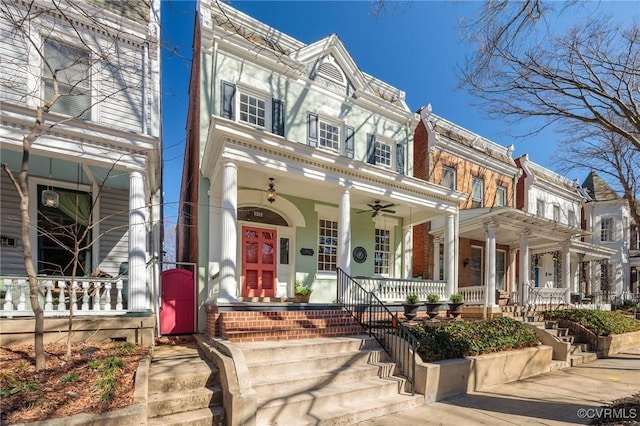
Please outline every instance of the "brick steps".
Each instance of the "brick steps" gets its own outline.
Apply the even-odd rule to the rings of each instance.
[[[322,337],[332,337],[350,335],[355,335],[363,333],[363,329],[347,312],[340,309],[333,310],[303,310],[256,312],[252,311],[232,312],[220,312],[215,315],[215,335],[233,342],[248,342],[302,339]]]

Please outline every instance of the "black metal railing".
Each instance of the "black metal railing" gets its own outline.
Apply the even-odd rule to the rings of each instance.
[[[400,371],[411,385],[411,394],[415,395],[415,384],[416,354],[419,344],[416,338],[407,327],[400,323],[397,318],[376,295],[368,291],[341,269],[337,267],[337,302],[343,306],[345,310],[351,314],[356,321],[367,330],[370,337],[374,337],[397,365]]]

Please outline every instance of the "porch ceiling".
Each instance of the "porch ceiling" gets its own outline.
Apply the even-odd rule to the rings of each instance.
[[[529,233],[528,237],[529,247],[531,251],[557,250],[561,244],[578,237],[591,235],[584,230],[532,215],[520,210],[508,207],[500,207],[496,208],[485,208],[461,210],[459,220],[459,237],[482,241],[486,240],[485,226],[489,223],[494,223],[497,244],[507,245],[517,249],[520,245],[521,235],[525,232]],[[444,232],[441,224],[436,224],[432,229],[431,233],[439,238]],[[597,249],[597,247],[583,242],[579,247],[583,250]],[[610,256],[607,251],[596,250],[595,256],[606,257]]]
[[[212,194],[220,194],[220,181],[216,180],[223,158],[231,159],[238,165],[238,188],[267,191],[269,178],[274,178],[274,185],[279,197],[297,197],[337,206],[345,188],[349,188],[351,208],[356,211],[371,210],[367,205],[379,200],[383,205],[394,204],[388,208],[396,213],[379,213],[378,218],[387,216],[404,219],[404,225],[422,223],[448,212],[456,212],[458,203],[467,195],[408,176],[399,175],[392,171],[340,156],[281,138],[249,127],[216,118],[220,123],[210,128],[202,166],[204,175],[210,175],[212,180]],[[363,213],[357,216],[371,218],[371,214]],[[265,192],[264,206],[268,205]]]

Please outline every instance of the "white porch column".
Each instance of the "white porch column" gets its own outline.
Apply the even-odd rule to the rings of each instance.
[[[519,277],[520,305],[523,306],[528,303],[528,288],[530,272],[530,255],[528,242],[528,238],[530,231],[526,231],[521,234],[519,254],[520,261],[519,266]]]
[[[486,246],[485,259],[486,271],[485,275],[486,279],[486,289],[485,300],[487,308],[496,306],[495,300],[496,284],[496,244],[495,229],[497,225],[493,222],[490,222],[485,225],[486,239]]]
[[[433,279],[435,280],[439,280],[440,274],[440,246],[441,242],[439,238],[435,237],[434,236],[433,259],[433,263],[434,261],[433,268]],[[422,277],[425,278],[427,277]]]
[[[237,212],[237,165],[231,161],[227,161],[223,164],[222,177],[221,200],[221,225],[219,237],[220,241],[220,291],[218,294],[218,301],[232,301],[237,300],[238,292],[236,275],[237,271],[237,241],[238,235]]]
[[[445,245],[444,250],[444,265],[446,285],[446,295],[447,299],[457,291],[455,275],[455,264],[457,257],[455,239],[456,241],[455,228],[455,222],[456,216],[453,214],[447,214],[445,219],[444,242]]]
[[[570,297],[571,289],[571,260],[569,246],[569,242],[562,244],[562,261],[563,259],[562,268],[562,277],[563,283],[565,290],[565,303],[571,303],[571,295]]]
[[[409,279],[413,277],[412,270],[413,241],[413,225],[403,226],[404,241],[403,260],[403,275],[401,278]]]
[[[516,277],[516,249],[511,247],[510,246],[509,255],[509,285],[505,288],[509,288],[509,295],[513,294],[517,290]],[[510,302],[513,303],[513,300]]]
[[[342,269],[347,275],[351,275],[350,270],[351,248],[351,218],[350,195],[349,189],[345,189],[341,196],[339,206],[339,222],[338,237],[339,241],[338,248],[338,267]]]
[[[219,280],[221,252],[221,238],[209,238],[209,243],[208,248],[209,252],[208,263],[208,271],[207,296],[209,300],[217,300],[217,295],[220,291],[220,282]],[[208,192],[209,204],[209,234],[213,234],[216,230],[221,229],[222,211],[220,207],[222,204],[221,197],[216,194],[211,187]],[[212,281],[212,277],[218,275],[218,279]]]
[[[128,262],[128,310],[135,311],[142,311],[148,309],[148,299],[146,277],[146,226],[144,180],[140,172],[132,172],[130,175],[129,190],[129,224],[128,247],[129,251]]]

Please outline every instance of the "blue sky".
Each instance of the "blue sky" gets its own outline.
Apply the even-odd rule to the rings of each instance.
[[[533,124],[514,127],[505,122],[487,119],[479,107],[473,104],[478,101],[457,88],[456,67],[462,64],[470,48],[462,39],[461,20],[472,18],[481,1],[417,1],[395,2],[388,0],[389,8],[377,15],[372,15],[371,1],[249,1],[233,0],[231,6],[307,44],[333,33],[338,35],[362,71],[405,91],[407,104],[414,111],[427,104],[432,104],[434,113],[504,146],[515,144],[515,157],[528,153],[530,159],[553,170],[559,170],[553,160],[559,139],[551,129],[535,138],[516,138],[516,134],[525,134]],[[184,145],[195,1],[162,0],[163,53],[163,121],[165,220],[169,223],[175,222],[179,197]],[[581,13],[610,14],[628,23],[640,16],[640,1],[594,1],[586,3]],[[583,170],[567,175],[581,181],[587,176]]]

